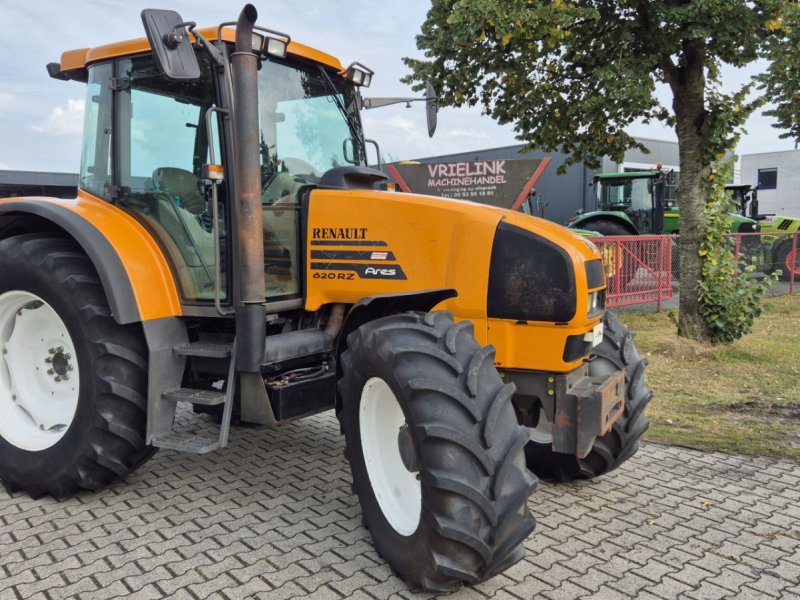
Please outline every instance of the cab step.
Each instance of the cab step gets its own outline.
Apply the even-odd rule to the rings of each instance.
[[[211,452],[220,447],[220,440],[215,436],[204,434],[188,434],[171,432],[152,440],[152,445],[159,448],[197,454],[203,454]]]
[[[212,390],[185,388],[180,388],[164,393],[162,397],[166,400],[176,402],[185,402],[208,406],[215,406],[224,404],[226,396],[224,392]]]
[[[230,343],[202,341],[196,341],[174,347],[174,352],[179,355],[192,357],[205,358],[230,358],[233,345]]]
[[[235,366],[235,344],[212,342],[195,342],[176,345],[172,349],[174,355],[192,357],[227,359],[228,365],[227,384],[224,391],[180,387],[162,392],[158,401],[157,408],[161,418],[162,427],[150,438],[150,443],[155,447],[197,454],[204,454],[226,446],[228,439],[233,406],[236,377]],[[210,431],[196,432],[182,432],[171,430],[178,401],[208,406],[223,406],[223,412],[217,435]]]

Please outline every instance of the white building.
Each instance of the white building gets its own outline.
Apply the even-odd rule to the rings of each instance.
[[[782,151],[742,155],[740,180],[742,184],[758,185],[759,212],[764,213],[791,216],[800,216],[800,150]]]

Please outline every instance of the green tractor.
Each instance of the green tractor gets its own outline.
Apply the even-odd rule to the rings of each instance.
[[[667,198],[666,192],[668,179],[671,172],[660,168],[644,171],[597,174],[592,183],[596,193],[597,210],[586,213],[581,211],[567,222],[569,228],[593,231],[606,236],[668,235],[680,233],[678,206],[675,202]],[[635,265],[626,267],[624,253],[607,251],[605,255],[610,288],[624,289],[634,278],[638,269]],[[732,212],[731,233],[754,233],[759,231],[758,221]],[[680,268],[677,238],[672,247],[671,271],[675,278],[679,276]],[[640,258],[646,265],[656,265],[658,260],[654,255]]]
[[[567,222],[568,227],[594,231],[606,236],[676,234],[680,232],[678,207],[674,202],[666,198],[666,188],[669,172],[662,169],[620,173],[606,173],[596,175],[593,179],[597,202],[597,210],[586,213],[581,212]],[[741,214],[732,213],[731,233],[753,233],[759,231],[758,221]]]
[[[800,218],[794,217],[777,216],[773,214],[760,214],[756,188],[747,184],[726,185],[726,189],[737,203],[739,216],[751,219],[758,222],[761,233],[775,235],[763,235],[761,239],[763,251],[763,263],[770,266],[765,271],[772,272],[781,269],[780,279],[784,281],[800,278],[800,231]]]

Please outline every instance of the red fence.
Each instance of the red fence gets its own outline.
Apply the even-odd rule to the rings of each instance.
[[[611,307],[656,302],[660,312],[663,301],[672,297],[672,261],[674,241],[671,236],[610,236],[591,239],[600,249],[603,258],[607,283],[606,306]]]
[[[680,236],[609,236],[591,239],[600,249],[603,258],[608,287],[606,301],[608,307],[655,303],[659,312],[664,302],[673,298],[673,287],[679,280],[679,254]],[[794,292],[800,279],[800,233],[754,233],[750,234],[732,234],[735,255],[744,258],[755,265],[754,277],[764,276],[780,269],[782,273],[779,278],[780,290],[789,293]]]

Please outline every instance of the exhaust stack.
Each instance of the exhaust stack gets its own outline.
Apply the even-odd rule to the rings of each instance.
[[[264,357],[266,330],[264,253],[262,219],[261,178],[259,150],[258,114],[257,55],[253,52],[252,43],[254,25],[257,18],[257,9],[251,4],[247,4],[241,11],[236,27],[235,51],[231,56],[231,70],[235,101],[233,116],[235,140],[235,184],[238,219],[237,251],[240,268],[239,300],[236,304],[237,355],[237,371],[258,373]]]

